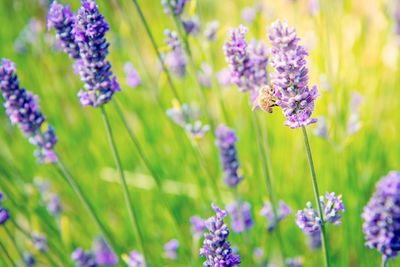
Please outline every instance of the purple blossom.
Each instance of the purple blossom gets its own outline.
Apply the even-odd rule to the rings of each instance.
[[[201,218],[197,216],[192,216],[190,219],[190,220],[192,227],[192,233],[194,237],[198,238],[202,236],[204,232],[207,228],[206,227],[206,221]]]
[[[265,253],[263,248],[259,247],[255,248],[253,252],[253,256],[256,262],[260,262],[264,259]]]
[[[325,139],[328,139],[328,130],[327,125],[326,118],[322,116],[320,116],[317,121],[316,126],[313,132],[315,135]]]
[[[97,238],[94,243],[93,248],[95,260],[96,264],[104,266],[116,266],[118,263],[118,259],[117,255],[116,255],[105,241],[103,238]]]
[[[208,88],[210,88],[212,85],[212,75],[213,71],[211,66],[209,64],[205,63],[204,62],[201,66],[201,70],[198,74],[198,80],[201,86]]]
[[[307,234],[313,233],[316,232],[320,232],[321,226],[321,220],[319,217],[317,212],[313,207],[311,202],[307,202],[306,207],[305,209],[301,210],[298,211],[296,215],[296,223],[301,230]]]
[[[227,87],[232,84],[231,79],[230,70],[226,68],[221,70],[217,73],[217,79],[220,85],[224,87]]]
[[[42,234],[36,233],[32,233],[32,235],[31,236],[34,247],[39,251],[43,253],[47,253],[48,251],[48,245],[46,236]]]
[[[299,256],[292,258],[286,258],[285,261],[285,265],[288,267],[302,267],[303,265],[303,258]]]
[[[212,207],[216,213],[216,216],[211,217],[206,221],[207,228],[209,232],[204,234],[204,244],[200,251],[201,256],[207,258],[203,265],[205,267],[231,267],[240,265],[240,256],[234,253],[231,248],[231,244],[228,242],[229,230],[227,225],[223,222],[223,218],[227,216],[226,211],[220,209],[215,205],[213,203]]]
[[[24,264],[28,267],[32,267],[36,265],[36,261],[32,253],[25,251],[23,253],[23,260]]]
[[[249,29],[241,25],[236,29],[229,30],[230,39],[224,44],[224,53],[231,72],[231,82],[237,85],[242,92],[250,92],[252,95],[252,100],[254,100],[258,94],[258,90],[263,86],[268,84],[268,76],[267,72],[268,56],[266,46],[261,42],[255,40],[249,46],[245,39],[245,35]]]
[[[128,258],[127,263],[128,267],[145,267],[144,256],[137,251],[131,251]]]
[[[47,21],[48,29],[54,28],[57,34],[57,39],[59,40],[64,51],[66,53],[73,59],[80,59],[79,48],[75,41],[75,37],[73,33],[73,29],[75,24],[75,17],[69,6],[64,6],[60,4],[55,0],[50,6],[48,14]]]
[[[219,147],[220,157],[221,161],[224,172],[224,180],[227,185],[232,188],[237,186],[243,179],[243,177],[239,171],[239,162],[237,157],[237,153],[236,146],[237,138],[235,132],[231,129],[226,126],[221,124],[217,129],[215,134],[217,139],[215,144]]]
[[[172,239],[164,245],[164,253],[166,258],[172,260],[177,260],[178,256],[179,241],[175,239]]]
[[[291,214],[292,210],[290,208],[284,201],[280,201],[279,203],[279,207],[277,209],[277,216],[278,218],[276,219],[270,202],[265,202],[263,207],[260,212],[261,215],[266,218],[268,222],[267,229],[267,230],[271,232],[272,231],[276,228],[277,224]]]
[[[234,202],[228,205],[227,205],[226,209],[231,217],[231,227],[234,232],[239,233],[243,232],[249,229],[253,226],[254,222],[252,218],[251,211],[251,205],[247,202]]]
[[[124,64],[124,70],[126,77],[126,84],[130,87],[134,88],[138,87],[141,83],[141,79],[137,71],[132,64],[133,63],[128,62]]]
[[[277,99],[277,103],[282,109],[286,119],[285,125],[294,128],[305,126],[318,121],[311,117],[314,107],[314,101],[318,95],[316,85],[310,90],[308,84],[308,71],[305,58],[308,54],[304,47],[298,44],[300,40],[296,34],[296,30],[288,26],[286,22],[284,23],[278,21],[273,24],[269,30],[269,38],[272,44],[271,55],[271,64],[275,70],[272,81]]]
[[[109,29],[109,26],[104,17],[99,11],[97,4],[94,0],[81,0],[82,5],[77,13],[76,20],[73,31],[75,42],[78,46],[80,55],[79,72],[81,79],[85,84],[84,90],[79,91],[78,96],[82,105],[87,106],[99,107],[111,101],[113,95],[116,91],[120,91],[119,85],[111,70],[111,66],[110,62],[106,60],[109,44],[104,36]]]
[[[190,17],[192,18],[182,20],[182,24],[185,31],[188,35],[196,36],[197,35],[200,33],[200,21],[198,16],[197,16]]]
[[[2,206],[2,202],[4,197],[3,198],[3,194],[4,193],[0,192],[0,225],[4,224],[10,217],[10,215],[7,209]]]
[[[51,192],[51,188],[50,190],[51,185],[49,181],[44,181],[39,179],[35,179],[34,183],[35,185],[38,189],[40,193],[40,195],[49,213],[53,215],[54,216],[58,216],[61,214],[62,210],[62,205],[59,196],[55,193]]]
[[[74,262],[75,263],[75,267],[97,267],[93,254],[90,252],[86,252],[82,249],[80,248],[78,248],[72,253],[71,258]]]
[[[171,69],[172,73],[173,73],[179,77],[184,77],[186,73],[187,59],[184,52],[181,42],[176,32],[166,29],[164,33],[166,37],[166,43],[170,49],[170,50],[165,56],[165,62],[167,66]]]
[[[20,87],[19,82],[14,63],[4,58],[0,67],[0,88],[5,101],[4,106],[12,124],[18,126],[25,136],[37,149],[35,153],[40,163],[53,163],[57,161],[57,157],[53,149],[57,141],[57,139],[53,128],[46,123],[46,119],[41,112],[38,103],[38,97],[34,95],[30,92]]]
[[[204,34],[205,38],[210,42],[215,41],[217,36],[217,33],[219,29],[220,25],[218,21],[214,20],[207,23],[205,27]]]
[[[377,249],[383,256],[385,260],[392,258],[395,258],[400,250],[400,172],[392,171],[386,176],[382,177],[376,185],[376,190],[366,206],[365,205],[362,217],[364,221],[363,226],[363,231],[365,235],[366,243],[367,247]]]
[[[257,9],[254,7],[247,7],[243,9],[241,13],[241,16],[244,21],[249,24],[253,23],[256,17],[257,13]]]
[[[322,242],[321,238],[321,234],[320,230],[309,233],[306,233],[307,239],[308,244],[312,250],[316,250],[320,248],[321,248]]]
[[[161,3],[164,9],[165,14],[169,14],[171,13],[170,10],[172,9],[174,14],[178,16],[180,16],[183,12],[186,5],[189,1],[190,0],[161,0]]]

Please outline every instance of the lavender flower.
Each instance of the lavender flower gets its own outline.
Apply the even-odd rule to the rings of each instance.
[[[264,259],[265,253],[264,254],[264,249],[260,247],[258,247],[254,249],[253,254],[253,258],[254,258],[256,262],[260,262]]]
[[[13,125],[17,124],[22,132],[37,149],[35,153],[40,163],[52,163],[57,161],[57,157],[53,149],[57,141],[57,139],[53,128],[46,123],[46,119],[41,112],[38,103],[38,97],[34,95],[30,92],[20,87],[14,63],[4,58],[0,67],[0,87],[5,103],[6,113],[9,117],[11,122]]]
[[[1,226],[3,224],[7,222],[10,217],[10,215],[7,209],[2,206],[2,202],[4,197],[3,198],[3,193],[0,192],[0,224]]]
[[[241,25],[236,29],[229,30],[230,39],[225,43],[224,48],[225,56],[231,72],[231,82],[237,85],[242,92],[250,92],[252,95],[253,104],[258,94],[258,90],[263,86],[268,84],[268,76],[266,68],[268,63],[268,58],[266,46],[261,42],[253,41],[249,46],[245,39],[245,35],[249,29]]]
[[[172,11],[175,15],[180,16],[183,12],[186,5],[189,0],[161,0],[161,3],[164,9],[165,14],[170,14],[171,12],[169,11],[173,10]]]
[[[172,260],[176,261],[178,257],[178,254],[177,254],[179,246],[179,241],[175,239],[172,239],[164,245],[164,253],[166,258]]]
[[[25,251],[23,253],[23,260],[24,264],[28,267],[32,267],[36,265],[36,261],[32,253]]]
[[[234,202],[228,205],[227,205],[226,209],[231,217],[232,222],[231,227],[234,232],[239,233],[243,232],[249,229],[253,226],[254,222],[252,218],[251,211],[251,205],[247,202]]]
[[[277,224],[291,214],[292,210],[290,208],[284,201],[279,201],[279,206],[277,210],[277,217],[276,219],[270,202],[265,202],[263,207],[260,212],[260,214],[268,220],[267,230],[271,232],[272,231],[276,228]]]
[[[325,139],[328,139],[328,134],[327,123],[325,117],[321,116],[320,116],[317,121],[316,126],[313,132],[315,135]]]
[[[134,88],[138,87],[141,83],[141,79],[138,73],[134,67],[133,67],[132,63],[128,62],[124,64],[124,70],[126,77],[126,84],[130,87]]]
[[[317,96],[317,89],[315,85],[310,91],[308,84],[308,71],[305,58],[308,54],[304,47],[298,44],[300,40],[297,36],[295,29],[290,27],[285,23],[278,21],[271,26],[269,33],[269,38],[272,44],[271,54],[271,65],[275,68],[275,72],[272,81],[277,99],[277,104],[282,108],[283,112],[287,119],[285,125],[294,128],[305,126],[316,122],[316,119],[310,118],[314,109],[314,101]]]
[[[32,235],[31,236],[34,247],[39,251],[43,253],[47,253],[48,252],[48,248],[47,239],[45,235],[37,233],[32,233]]]
[[[365,207],[362,216],[364,221],[363,226],[363,231],[365,235],[366,243],[367,247],[377,249],[383,256],[384,260],[395,258],[400,250],[400,172],[392,171],[386,176],[382,177],[376,185],[376,190],[366,206]]]
[[[198,80],[201,86],[208,88],[210,88],[212,85],[212,68],[209,64],[205,63],[204,62],[201,66],[201,70],[198,74]]]
[[[322,195],[319,199],[323,214],[324,223],[330,223],[336,225],[341,223],[342,214],[345,210],[345,208],[341,198],[341,195],[337,196],[333,193],[326,193],[326,200]],[[296,218],[296,222],[300,229],[309,234],[318,231],[320,231],[321,227],[322,221],[317,212],[312,206],[311,202],[308,202],[305,209],[298,211]]]
[[[82,249],[81,248],[77,248],[72,254],[71,257],[75,264],[75,267],[97,267],[94,257],[91,253],[92,252],[86,252]]]
[[[213,203],[212,207],[216,213],[216,216],[211,217],[206,221],[207,228],[209,232],[204,235],[205,238],[203,248],[201,248],[200,253],[201,256],[207,258],[203,265],[205,267],[231,267],[240,265],[240,256],[232,252],[231,245],[227,240],[229,235],[229,230],[227,225],[223,223],[223,218],[227,216],[226,211],[220,209],[215,205]]]
[[[176,32],[166,29],[164,33],[166,37],[166,44],[169,46],[170,50],[165,56],[165,62],[166,64],[171,70],[174,74],[181,78],[185,76],[186,72],[187,60],[180,40]]]
[[[230,187],[235,187],[243,180],[243,176],[239,172],[239,162],[238,162],[236,146],[237,138],[235,132],[231,129],[224,125],[220,125],[217,129],[215,134],[217,139],[216,143],[219,148],[220,156],[225,176],[224,179],[225,183]]]
[[[242,19],[249,24],[253,23],[256,17],[257,13],[257,9],[254,7],[247,7],[242,10],[241,15]]]
[[[192,18],[182,20],[182,24],[184,29],[188,36],[189,35],[195,36],[198,35],[200,32],[200,21],[198,16],[197,16],[190,17]]]
[[[320,230],[309,233],[306,233],[307,238],[308,240],[308,244],[312,250],[316,250],[320,248],[321,248],[322,243],[321,236],[321,232]]]
[[[75,37],[73,33],[73,29],[75,25],[75,17],[69,6],[64,6],[60,4],[55,0],[51,5],[49,11],[47,20],[49,29],[54,28],[57,34],[57,38],[60,42],[64,50],[71,58],[76,60],[80,59],[79,48],[75,41]]]
[[[117,255],[113,252],[109,246],[105,241],[103,238],[97,238],[94,243],[93,249],[95,256],[94,254],[96,264],[104,266],[116,266],[118,263],[118,259]]]
[[[220,85],[224,87],[229,87],[227,86],[231,85],[231,81],[230,70],[226,68],[221,70],[217,73],[217,79]]]
[[[143,255],[136,251],[132,251],[131,253],[130,251],[129,257],[127,261],[127,263],[128,267],[145,267],[145,264]]]
[[[285,259],[285,265],[288,267],[302,267],[303,265],[303,258],[298,256],[299,257],[289,258]]]
[[[61,214],[62,210],[62,205],[59,197],[56,193],[52,193],[50,189],[51,185],[49,181],[44,181],[39,179],[35,179],[34,183],[35,185],[38,189],[40,193],[40,195],[49,213],[57,217]]]
[[[215,41],[217,36],[218,28],[219,30],[220,25],[218,21],[214,20],[215,21],[208,22],[205,27],[204,34],[205,38],[210,42]]]
[[[203,235],[203,234],[206,229],[206,221],[201,218],[197,216],[192,216],[190,219],[190,220],[192,227],[192,235],[197,238],[198,238]]]

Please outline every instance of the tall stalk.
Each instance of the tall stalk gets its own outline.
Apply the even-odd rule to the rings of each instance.
[[[106,111],[103,105],[100,107],[106,131],[114,159],[117,168],[119,173],[119,176],[123,191],[125,204],[126,204],[130,221],[134,231],[135,235],[138,239],[140,249],[146,259],[149,259],[146,254],[147,254],[145,249],[142,232],[140,230],[136,214],[132,202],[128,188],[125,176],[120,158],[119,153],[116,146],[109,119]]]
[[[319,195],[320,197],[318,186],[315,169],[312,156],[311,149],[309,143],[307,132],[305,126],[302,126],[302,130],[304,138],[304,143],[305,143],[308,160],[312,178],[312,182],[314,194],[317,205],[319,216],[321,220],[321,232],[322,248],[324,256],[325,266],[328,267],[330,266],[329,259],[329,253],[326,235],[325,227],[325,223],[322,209],[321,204],[319,200]]]
[[[262,162],[262,168],[266,183],[267,190],[275,220],[278,220],[277,202],[273,191],[272,184],[267,155],[262,136],[262,133],[259,121],[256,112],[252,112],[254,126],[256,129],[256,137],[259,151]],[[281,255],[283,259],[285,257],[284,248],[282,239],[279,226],[279,223],[276,223],[276,227],[275,230]]]
[[[388,258],[384,256],[382,256],[382,260],[381,265],[383,267],[388,267]]]
[[[24,259],[23,254],[19,248],[14,237],[11,233],[7,225],[5,224],[4,223],[3,228],[4,228],[7,235],[9,239],[10,239],[18,254],[21,259],[22,262],[24,262],[23,259]]]
[[[58,168],[59,173],[63,176],[72,189],[78,197],[80,201],[87,210],[101,233],[105,240],[113,251],[117,252],[116,248],[117,248],[116,244],[112,238],[111,235],[97,215],[91,203],[90,203],[77,182],[70,174],[61,160],[59,159],[56,164]]]

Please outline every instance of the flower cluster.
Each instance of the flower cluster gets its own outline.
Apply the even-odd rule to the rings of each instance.
[[[129,87],[134,88],[138,87],[141,83],[141,79],[137,71],[132,64],[133,63],[128,62],[124,64],[124,70],[126,77],[126,83]]]
[[[32,233],[32,235],[31,236],[34,247],[39,251],[43,253],[47,253],[48,252],[48,248],[47,239],[45,235],[37,233]]]
[[[240,262],[240,256],[233,253],[230,244],[227,240],[229,235],[229,231],[228,227],[223,220],[227,215],[226,211],[219,209],[216,205],[212,205],[212,207],[216,213],[216,216],[211,217],[206,221],[206,225],[209,232],[204,235],[205,238],[203,247],[200,251],[200,255],[206,258],[206,260],[202,266],[209,267],[228,267],[239,266]]]
[[[341,195],[337,196],[333,193],[326,193],[326,197],[321,196],[319,200],[323,213],[324,223],[330,223],[336,225],[341,223],[342,214],[345,210],[345,208],[341,198]],[[307,234],[310,234],[316,232],[320,232],[321,228],[322,221],[317,212],[312,206],[311,202],[308,202],[305,209],[299,210],[296,216],[296,222],[300,229]]]
[[[277,103],[282,109],[286,119],[285,125],[294,128],[301,127],[316,122],[316,119],[310,118],[314,109],[314,102],[317,96],[317,89],[315,85],[310,91],[308,84],[308,71],[305,58],[308,54],[304,47],[298,44],[300,40],[296,34],[296,30],[290,27],[285,23],[278,21],[273,24],[269,30],[269,39],[272,43],[271,56],[271,64],[275,71],[272,81],[277,99]]]
[[[37,187],[41,197],[49,213],[57,217],[61,214],[62,210],[62,207],[61,202],[59,196],[50,189],[51,185],[49,181],[44,181],[39,179],[35,179],[34,182],[35,186]]]
[[[254,222],[252,218],[251,211],[251,207],[250,203],[246,202],[234,202],[228,205],[227,205],[226,209],[231,218],[231,227],[234,232],[239,233],[243,232],[249,229],[253,226]]]
[[[166,37],[166,41],[165,41],[168,46],[170,50],[166,55],[165,53],[165,62],[172,72],[173,73],[179,77],[184,77],[186,73],[187,59],[184,52],[181,42],[176,32],[175,31],[171,31],[167,29],[164,33]]]
[[[9,211],[5,208],[3,207],[1,202],[3,201],[3,193],[0,192],[0,225],[4,224],[10,217]]]
[[[175,239],[172,239],[164,245],[164,253],[166,258],[172,260],[177,260],[178,256],[179,241]]]
[[[187,35],[197,36],[200,32],[200,21],[198,16],[193,16],[193,17],[186,19],[182,20],[182,24],[185,31]]]
[[[144,256],[137,251],[131,251],[127,260],[127,263],[128,267],[145,267]]]
[[[96,263],[102,266],[116,266],[118,263],[118,259],[117,255],[116,255],[105,241],[103,238],[99,237],[94,242],[93,248],[95,260]]]
[[[94,257],[92,253],[90,252],[86,252],[82,249],[80,248],[78,248],[72,253],[71,258],[74,262],[76,267],[97,267],[97,265]]]
[[[109,29],[109,26],[104,17],[99,11],[97,5],[94,0],[81,0],[82,4],[75,17],[68,7],[64,7],[56,2],[53,2],[49,11],[48,20],[48,25],[56,30],[58,39],[61,41],[65,51],[72,58],[76,60],[74,67],[76,73],[80,75],[81,79],[85,84],[84,89],[79,91],[78,95],[80,102],[83,106],[89,106],[98,107],[110,101],[113,95],[116,91],[120,91],[120,87],[116,79],[111,70],[111,64],[106,58],[108,51],[109,44],[104,36]]]
[[[216,143],[219,149],[220,157],[225,175],[224,180],[226,184],[230,187],[235,187],[243,180],[243,176],[239,173],[239,162],[237,157],[237,153],[236,146],[237,138],[235,132],[231,129],[224,125],[220,125],[217,129],[215,134],[217,139]]]
[[[279,201],[279,206],[276,212],[277,212],[277,218],[275,218],[274,212],[272,206],[270,202],[265,202],[263,207],[260,212],[260,214],[268,220],[267,230],[271,232],[272,231],[276,228],[277,224],[291,214],[292,210],[290,208],[284,201]]]
[[[190,219],[192,231],[192,235],[197,238],[201,237],[206,229],[206,221],[201,218],[197,216],[192,216]]]
[[[364,220],[363,227],[363,231],[365,235],[366,245],[370,248],[375,248],[387,259],[396,257],[400,249],[400,172],[392,171],[386,176],[382,177],[380,181],[377,183],[375,192],[364,209],[362,216]]]
[[[46,119],[41,112],[38,103],[38,97],[34,95],[30,92],[20,87],[14,63],[4,58],[0,67],[0,88],[5,101],[4,106],[12,124],[14,125],[18,125],[22,132],[37,149],[35,153],[40,163],[52,163],[57,161],[57,157],[53,149],[57,142],[57,138],[53,128],[46,123]]]
[[[164,9],[164,11],[166,14],[170,14],[171,12],[170,13],[171,9],[174,14],[175,15],[180,16],[183,12],[186,5],[189,0],[161,0],[161,3]]]
[[[250,91],[252,94],[253,101],[254,100],[260,87],[267,85],[268,81],[267,67],[268,59],[267,48],[262,42],[254,41],[249,46],[245,39],[245,35],[249,29],[241,25],[236,29],[229,30],[230,39],[224,44],[224,50],[225,56],[230,68],[231,76],[231,82],[237,85],[242,92]]]

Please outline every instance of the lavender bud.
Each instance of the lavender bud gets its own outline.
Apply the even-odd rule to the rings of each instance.
[[[197,216],[192,216],[190,219],[190,220],[192,227],[192,235],[197,238],[200,238],[203,234],[206,229],[206,221],[201,218]]]
[[[145,267],[145,264],[143,255],[136,251],[131,251],[129,255],[129,257],[127,263],[128,267]]]
[[[231,79],[231,77],[229,69],[221,69],[217,74],[217,79],[220,85],[224,87],[227,87],[231,85],[232,84]]]
[[[314,102],[317,96],[317,89],[315,85],[310,91],[308,84],[308,71],[305,58],[308,54],[304,47],[298,44],[300,40],[297,36],[295,29],[290,27],[285,23],[278,21],[273,24],[269,30],[269,39],[272,44],[271,55],[271,64],[275,70],[272,81],[277,99],[277,103],[282,109],[286,119],[285,125],[294,128],[305,126],[316,122],[316,119],[310,118],[314,109]]]
[[[198,80],[201,86],[208,88],[210,88],[212,85],[212,75],[213,71],[211,66],[205,63],[204,62],[201,66],[201,70],[198,74]]]
[[[279,201],[279,206],[277,209],[277,218],[276,219],[270,202],[265,202],[263,207],[260,212],[260,214],[266,218],[268,222],[267,229],[269,232],[273,231],[276,227],[278,223],[284,219],[292,213],[292,211],[288,205],[283,201]]]
[[[296,223],[300,229],[304,232],[308,234],[315,232],[320,232],[321,220],[319,217],[317,212],[313,207],[311,202],[307,202],[306,207],[305,209],[301,210],[298,211],[296,215]]]
[[[48,248],[47,239],[45,235],[37,233],[32,233],[32,235],[31,236],[34,247],[39,251],[43,253],[47,253],[48,252]]]
[[[251,213],[251,205],[247,202],[234,202],[228,205],[227,205],[226,209],[231,217],[231,227],[234,232],[239,233],[243,232],[251,228],[254,224]]]
[[[326,193],[326,202],[323,197],[320,197],[321,208],[322,208],[324,215],[324,219],[325,223],[331,223],[335,225],[337,225],[341,223],[342,214],[345,210],[341,195],[337,196],[336,196],[334,192],[330,193]]]
[[[23,260],[24,264],[28,267],[32,267],[36,265],[36,261],[32,253],[25,251],[23,253]]]
[[[217,33],[219,29],[220,25],[218,21],[214,20],[215,21],[208,22],[205,27],[204,34],[205,38],[210,42],[215,41],[217,36]]]
[[[174,74],[181,78],[185,76],[186,72],[187,61],[181,42],[178,37],[177,33],[173,31],[171,31],[167,29],[164,33],[166,37],[166,44],[169,46],[170,50],[165,56],[165,62],[166,64],[171,70]]]
[[[3,193],[0,192],[0,225],[4,224],[5,223],[7,222],[10,217],[10,215],[7,209],[3,207],[1,202],[3,201]]]
[[[178,255],[179,241],[175,239],[172,239],[164,245],[164,253],[166,258],[171,260],[175,261],[178,259]]]
[[[141,83],[141,79],[137,71],[130,62],[128,62],[124,64],[124,70],[126,77],[126,83],[129,87],[134,88],[138,87]]]
[[[161,0],[161,3],[164,9],[165,14],[170,14],[171,12],[169,11],[173,10],[172,11],[175,15],[180,16],[183,12],[186,5],[189,0]]]
[[[285,259],[285,265],[288,267],[302,267],[303,265],[303,258],[299,256],[293,258],[289,258]]]
[[[224,180],[227,185],[232,188],[236,187],[243,179],[243,175],[240,175],[239,168],[239,162],[237,157],[237,153],[236,146],[237,138],[235,132],[231,129],[224,125],[220,125],[217,129],[215,134],[217,139],[215,144],[219,147],[220,157],[221,161],[224,172]]]
[[[200,256],[207,258],[203,265],[205,267],[231,267],[240,265],[240,256],[234,253],[231,248],[231,244],[228,242],[229,230],[227,225],[223,223],[223,218],[227,215],[226,211],[220,209],[215,205],[213,203],[212,207],[216,213],[216,216],[211,217],[206,221],[207,228],[209,232],[204,235],[204,244],[200,251]]]
[[[308,244],[312,250],[316,250],[320,248],[321,248],[322,244],[321,236],[321,232],[319,230],[314,232],[306,234],[307,238]]]
[[[77,248],[72,254],[71,257],[75,264],[75,267],[97,267],[94,257],[91,252],[86,252],[82,249],[81,248]]]
[[[100,265],[111,266],[116,266],[118,263],[118,259],[117,255],[116,255],[105,241],[103,238],[97,238],[94,243],[93,248],[95,260],[96,264]]]
[[[38,103],[38,97],[34,95],[30,92],[20,87],[19,82],[14,63],[4,58],[0,67],[0,88],[5,101],[4,106],[12,124],[17,124],[25,136],[37,149],[35,153],[40,163],[53,163],[57,161],[57,157],[53,149],[57,141],[57,139],[53,128],[46,123],[46,119],[41,112]]]
[[[197,16],[190,17],[192,18],[182,20],[182,24],[184,29],[188,36],[189,35],[195,36],[198,35],[200,32],[200,21],[198,17],[199,16]]]
[[[362,216],[364,221],[363,226],[363,231],[365,235],[366,244],[370,249],[375,248],[382,254],[385,259],[395,258],[400,250],[400,172],[392,171],[386,176],[382,177],[376,185],[376,190],[366,206],[364,208]]]

